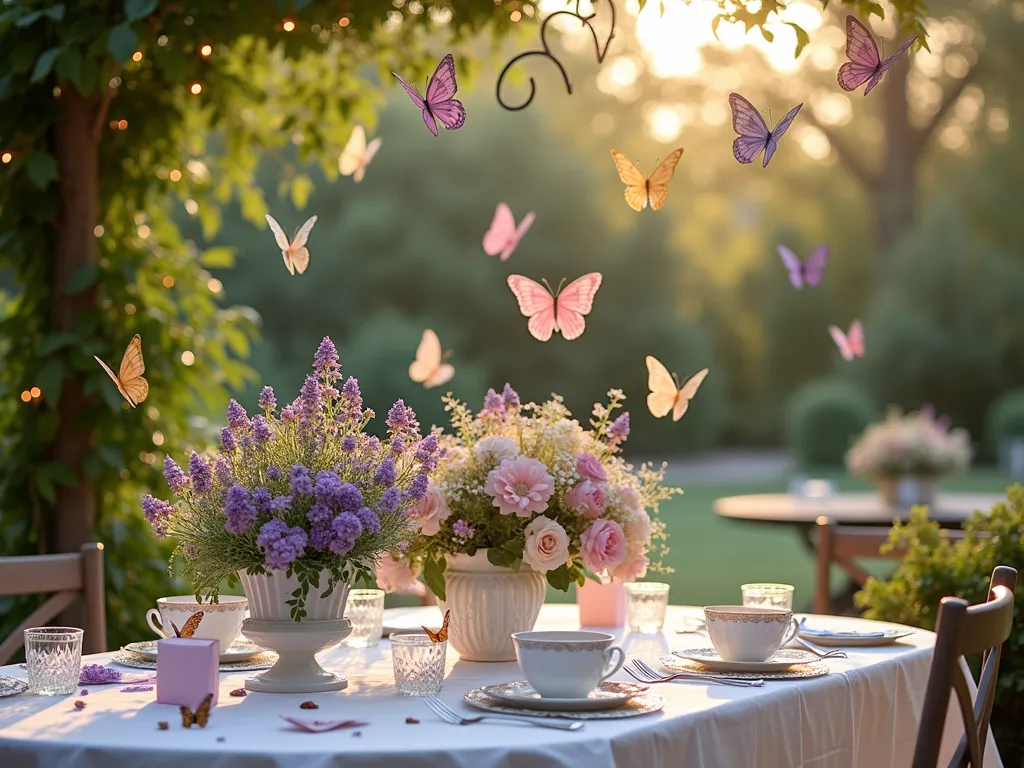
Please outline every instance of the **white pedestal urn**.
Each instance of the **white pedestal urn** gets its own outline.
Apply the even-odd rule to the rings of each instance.
[[[875,482],[884,503],[891,508],[905,508],[913,506],[926,505],[933,509],[941,482],[941,476],[927,476],[907,475],[905,476],[885,476],[877,478]]]
[[[518,572],[506,567],[496,566],[487,561],[487,550],[481,550],[471,557],[464,554],[448,555],[445,576],[446,599],[439,603],[442,614],[451,609],[449,642],[463,660],[489,662],[516,661],[516,654],[511,637],[512,633],[532,630],[544,601],[546,585],[544,576],[523,563]]]
[[[327,598],[320,597],[329,580],[329,570],[320,573],[320,588],[310,590],[305,603],[307,615],[297,622],[290,618],[290,606],[285,603],[299,586],[297,577],[286,578],[282,570],[260,575],[239,574],[249,605],[250,617],[243,621],[241,632],[255,644],[276,651],[280,657],[272,668],[261,674],[247,679],[245,685],[248,690],[283,693],[300,693],[339,690],[347,688],[347,680],[323,669],[315,659],[315,654],[339,643],[351,633],[351,623],[343,616],[349,590],[349,584],[338,584]]]

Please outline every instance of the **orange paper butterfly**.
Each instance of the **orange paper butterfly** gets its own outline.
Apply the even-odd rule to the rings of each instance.
[[[145,370],[142,352],[141,336],[137,333],[130,342],[123,356],[117,376],[101,359],[94,355],[94,359],[100,364],[117,386],[119,391],[133,408],[145,400],[148,395],[149,387],[147,380],[141,376]]]
[[[172,621],[171,624],[177,638],[192,638],[200,623],[204,616],[204,612],[200,611],[191,615],[184,624],[180,631]]]
[[[674,175],[675,169],[684,151],[682,148],[678,148],[669,155],[652,173],[650,177],[645,176],[631,160],[615,149],[611,151],[620,179],[626,186],[624,193],[625,200],[630,207],[639,212],[650,204],[651,210],[658,210],[665,204],[668,194],[668,184]]]
[[[442,626],[436,633],[424,626],[422,627],[432,641],[437,643],[447,641],[448,637],[448,631],[450,616],[450,610],[446,610]]]
[[[213,693],[208,693],[194,711],[185,706],[181,706],[180,710],[182,717],[182,726],[189,729],[193,723],[204,729],[208,723],[213,699]]]

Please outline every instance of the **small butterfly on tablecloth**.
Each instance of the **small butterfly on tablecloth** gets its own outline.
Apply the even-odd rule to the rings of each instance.
[[[552,290],[545,279],[543,285],[523,276],[511,274],[506,280],[517,300],[522,314],[528,317],[528,330],[538,340],[547,342],[555,331],[561,332],[566,341],[578,338],[585,330],[584,316],[590,313],[596,293],[601,284],[602,274],[595,272],[584,275],[563,288],[560,281],[558,290]]]
[[[434,136],[438,136],[437,119],[449,130],[455,130],[463,126],[466,119],[466,112],[461,102],[453,98],[457,90],[456,73],[453,56],[448,53],[438,65],[427,84],[425,97],[421,96],[416,89],[397,74],[392,72],[417,107],[421,109],[424,122]]]
[[[129,343],[123,356],[117,376],[97,355],[93,357],[113,381],[124,398],[134,408],[148,397],[149,387],[148,382],[142,375],[145,371],[145,367],[142,353],[141,336],[137,333]]]
[[[801,289],[804,285],[815,286],[819,284],[822,278],[830,247],[826,244],[820,245],[811,252],[807,259],[802,261],[787,245],[779,244],[776,249],[789,273],[789,279],[794,288]]]
[[[847,37],[846,54],[850,60],[840,67],[837,74],[838,83],[845,91],[852,91],[867,82],[864,95],[868,94],[881,80],[886,72],[918,38],[914,36],[902,44],[883,61],[880,57],[878,47],[867,28],[855,16],[849,15],[846,19],[846,29]]]
[[[656,418],[660,418],[672,412],[674,421],[679,421],[687,411],[691,399],[695,396],[709,369],[703,369],[680,385],[675,374],[670,374],[666,367],[653,356],[647,355],[646,360],[649,375],[648,384],[650,391],[647,400],[649,410]]]
[[[208,693],[194,711],[188,707],[180,706],[180,712],[182,716],[182,726],[189,729],[194,723],[201,728],[205,728],[208,723],[213,699],[213,693]]]
[[[297,271],[301,276],[307,268],[311,257],[305,245],[312,229],[317,220],[316,214],[310,218],[298,229],[290,243],[284,231],[272,216],[266,213],[266,219],[274,235],[277,244],[281,251],[284,262],[289,271],[293,276]]]
[[[192,638],[195,632],[198,628],[204,616],[204,612],[200,611],[191,615],[179,630],[172,620],[171,625],[176,637],[181,638],[188,639]]]
[[[432,642],[438,643],[447,641],[448,637],[448,631],[451,611],[447,610],[445,613],[442,626],[439,630],[435,632],[424,626],[422,628],[426,633]]]
[[[799,104],[788,112],[773,129],[769,130],[763,118],[748,100],[737,93],[730,93],[729,100],[733,116],[733,128],[739,136],[733,142],[734,157],[742,164],[752,163],[763,150],[764,152],[763,167],[767,167],[782,137],[788,129],[802,107],[803,103]]]
[[[491,256],[499,255],[502,262],[506,261],[511,255],[530,228],[535,219],[534,211],[527,213],[517,227],[512,213],[508,205],[500,202],[497,207],[490,227],[483,237],[483,248],[486,253]]]
[[[850,361],[854,359],[863,357],[865,353],[865,343],[863,329],[860,319],[851,324],[848,334],[844,334],[842,330],[834,325],[830,325],[828,329],[844,360]]]
[[[382,139],[378,137],[367,143],[365,131],[361,125],[356,125],[353,129],[345,148],[339,157],[338,163],[339,171],[342,175],[353,176],[354,182],[358,183],[364,178],[366,169],[381,146]]]
[[[668,194],[668,184],[672,179],[677,165],[684,151],[682,147],[671,152],[655,169],[649,177],[645,176],[635,163],[618,151],[612,148],[611,153],[621,181],[625,185],[624,196],[628,205],[637,212],[642,211],[649,203],[652,210],[658,210],[665,204]]]
[[[442,385],[453,377],[455,370],[451,364],[444,362],[450,352],[442,353],[442,349],[439,339],[434,331],[427,328],[423,333],[421,340],[416,352],[415,360],[409,365],[409,376],[415,383],[422,383],[426,389]]]

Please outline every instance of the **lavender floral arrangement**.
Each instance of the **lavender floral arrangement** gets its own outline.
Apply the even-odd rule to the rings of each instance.
[[[158,536],[174,536],[179,543],[173,554],[185,559],[184,576],[192,581],[198,597],[216,598],[221,582],[235,585],[240,569],[251,575],[278,572],[296,576],[300,585],[289,602],[292,619],[303,619],[309,590],[326,588],[321,597],[327,597],[338,583],[370,578],[379,554],[401,548],[412,532],[405,513],[425,495],[438,455],[437,436],[421,438],[415,413],[399,399],[387,413],[388,442],[362,432],[375,413],[364,408],[357,380],[349,376],[338,392],[341,371],[334,343],[325,336],[319,347],[298,399],[278,411],[275,392],[264,386],[258,402],[261,413],[250,418],[243,407],[232,399],[227,411],[227,425],[221,432],[221,451],[210,459],[192,451],[186,474],[169,455],[165,460],[165,480],[178,499],[175,505],[146,494],[142,509]],[[330,573],[326,586],[319,583],[324,569]]]

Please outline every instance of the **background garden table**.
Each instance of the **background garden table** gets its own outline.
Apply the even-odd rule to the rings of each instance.
[[[0,767],[14,768],[59,766],[65,768],[181,768],[185,765],[226,768],[358,766],[492,768],[583,766],[587,768],[682,766],[869,768],[909,765],[935,636],[920,630],[893,647],[851,650],[849,660],[829,660],[830,674],[820,678],[769,683],[757,690],[688,682],[655,686],[667,702],[663,712],[629,719],[590,722],[579,732],[562,732],[526,726],[487,723],[462,727],[440,723],[420,700],[396,695],[387,640],[371,650],[331,649],[319,657],[324,666],[349,677],[348,690],[330,694],[250,694],[244,698],[230,698],[227,692],[243,684],[244,674],[222,674],[220,700],[206,729],[182,729],[177,707],[155,703],[155,693],[120,693],[121,686],[90,687],[84,711],[73,708],[74,696],[49,698],[27,694],[0,700]],[[701,616],[699,608],[671,607],[664,635],[619,635],[628,657],[654,662],[669,650],[710,645],[706,634],[676,634],[687,616]],[[516,664],[463,663],[449,648],[448,675],[440,698],[460,710],[474,712],[460,702],[465,691],[480,685],[523,678]],[[357,737],[350,729],[315,735],[294,731],[280,718],[281,713],[318,719],[355,718],[368,722]],[[537,628],[577,628],[579,615],[574,605],[546,605]],[[436,607],[396,615],[406,625],[439,622]],[[861,629],[880,626],[857,619],[821,617],[816,624]],[[959,726],[952,720],[946,734],[950,746],[958,738]],[[310,698],[320,704],[317,711],[300,710],[299,703]],[[10,665],[0,672],[23,677],[25,671]],[[107,655],[88,657],[88,663],[107,662]],[[169,731],[157,730],[160,720],[171,722]],[[406,717],[418,718],[419,724],[406,724]],[[996,756],[986,766],[999,765]]]

